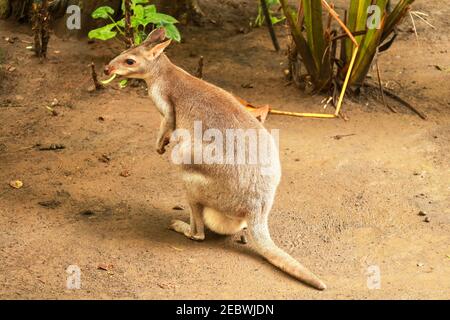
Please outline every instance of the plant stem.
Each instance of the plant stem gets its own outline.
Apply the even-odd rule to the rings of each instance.
[[[264,14],[266,22],[271,38],[272,42],[274,47],[277,52],[281,49],[280,48],[274,29],[270,15],[269,10],[267,6],[266,0],[260,0],[261,6],[261,8]]]
[[[50,38],[49,29],[49,19],[48,4],[48,0],[34,0],[32,6],[33,13],[32,20],[32,28],[34,35],[34,49],[36,56],[41,58],[46,56],[48,43]]]
[[[114,19],[108,14],[109,19],[110,19],[115,26],[115,27],[119,32],[121,35],[125,36],[125,33],[123,31]]]
[[[91,68],[91,74],[94,84],[96,90],[99,90],[104,88],[102,84],[98,81],[98,77],[95,69],[95,65],[94,62],[91,62],[90,66]]]
[[[125,16],[125,37],[127,42],[126,45],[128,49],[134,45],[134,40],[133,29],[131,23],[131,17],[132,13],[131,6],[131,0],[124,0]]]

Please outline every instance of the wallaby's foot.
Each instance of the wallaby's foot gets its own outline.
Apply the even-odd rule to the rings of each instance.
[[[199,241],[201,241],[205,239],[205,237],[204,233],[202,233],[192,234],[191,230],[191,226],[187,223],[180,220],[172,220],[172,221],[168,228],[177,232],[183,234],[188,238],[192,240]]]

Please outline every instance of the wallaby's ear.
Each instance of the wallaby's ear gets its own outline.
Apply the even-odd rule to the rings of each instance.
[[[148,35],[146,39],[142,44],[142,45],[147,46],[164,40],[166,36],[165,29],[163,28],[158,28],[156,29],[155,29]]]
[[[147,56],[153,59],[157,58],[165,49],[171,42],[171,39],[156,45],[149,50],[147,52]]]

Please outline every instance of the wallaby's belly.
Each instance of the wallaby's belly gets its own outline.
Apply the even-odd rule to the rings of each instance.
[[[263,203],[273,198],[277,187],[279,183],[281,174],[278,151],[274,142],[271,140],[270,157],[264,161],[264,164],[259,163],[253,164],[246,163],[242,164],[226,164],[222,163],[204,164],[181,164],[182,176],[185,185],[188,198],[216,211],[237,218],[245,218],[248,212],[252,212]]]

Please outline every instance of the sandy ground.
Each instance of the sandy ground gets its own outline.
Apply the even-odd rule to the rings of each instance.
[[[98,93],[87,92],[90,85],[88,64],[93,60],[99,68],[120,52],[117,46],[74,40],[51,38],[48,62],[39,63],[25,47],[31,39],[28,27],[0,21],[0,47],[4,53],[0,93],[0,298],[13,299],[61,298],[68,299],[92,298],[159,299],[187,298],[200,299],[232,298],[279,299],[417,299],[450,298],[450,202],[449,198],[450,76],[449,8],[438,9],[441,1],[431,0],[426,2],[418,1],[415,9],[428,13],[437,31],[418,21],[419,44],[410,30],[410,22],[405,20],[398,41],[381,59],[383,78],[387,85],[430,116],[426,122],[397,104],[398,114],[393,114],[376,100],[347,101],[344,107],[349,120],[321,120],[270,116],[266,127],[280,129],[280,149],[283,175],[270,220],[271,234],[278,244],[324,279],[330,288],[321,293],[301,284],[275,269],[252,251],[250,246],[237,243],[237,237],[222,237],[209,232],[204,242],[194,242],[166,229],[173,218],[188,219],[188,210],[172,210],[176,206],[187,206],[179,173],[170,163],[168,153],[160,157],[153,148],[160,119],[144,88],[108,89]],[[201,29],[194,27],[181,28],[186,42],[171,46],[167,55],[177,64],[191,72],[195,70],[199,54],[205,57],[204,78],[256,104],[267,104],[283,110],[322,112],[321,96],[310,96],[286,84],[283,75],[286,59],[283,53],[274,53],[265,28],[240,32],[255,9],[248,3],[213,2],[205,8],[218,23]],[[76,264],[81,270],[81,290],[67,290],[67,267]],[[380,271],[381,289],[369,289],[370,272],[375,265]],[[65,149],[57,151],[39,151],[38,145],[63,144]],[[46,107],[56,98],[59,102],[54,117]],[[25,186],[16,190],[9,186],[10,180],[22,180]],[[284,46],[287,40],[285,28],[278,26],[277,31]],[[14,36],[18,38],[12,45],[3,39]],[[429,222],[417,213],[426,211]],[[350,135],[341,139],[334,139],[334,135]],[[254,87],[245,89],[241,85],[249,83]]]

